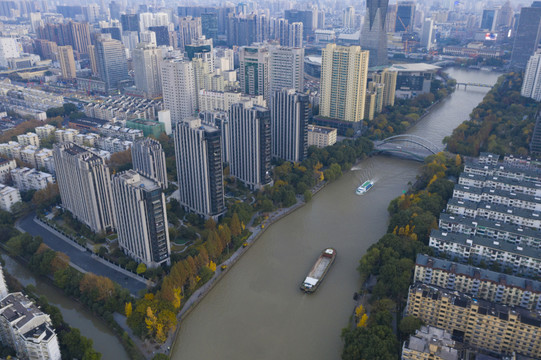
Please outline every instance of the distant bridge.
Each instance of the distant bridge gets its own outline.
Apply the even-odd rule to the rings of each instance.
[[[463,85],[465,90],[468,86],[479,87],[491,88],[494,86],[492,85],[480,83],[461,82],[457,82],[456,84],[456,88],[459,89],[461,85]]]
[[[398,136],[393,136],[380,141],[375,141],[374,146],[373,153],[383,153],[397,156],[407,158],[418,161],[423,161],[426,157],[437,153],[443,151],[443,146],[438,146],[426,139],[415,135],[396,135]]]

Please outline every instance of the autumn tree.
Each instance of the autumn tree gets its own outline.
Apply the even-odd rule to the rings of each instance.
[[[235,212],[232,217],[231,220],[230,226],[231,234],[234,236],[238,236],[240,235],[242,231],[240,221],[237,213]]]
[[[132,308],[132,304],[131,302],[127,302],[126,304],[125,302],[125,314],[128,319],[132,314],[133,309]]]
[[[86,273],[80,283],[80,292],[85,293],[95,300],[104,300],[112,296],[113,296],[115,290],[113,282],[108,278],[103,276],[99,276],[92,273]]]

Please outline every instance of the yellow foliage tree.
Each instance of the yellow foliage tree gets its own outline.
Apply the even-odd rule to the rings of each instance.
[[[173,297],[174,297],[173,301],[173,305],[175,309],[176,309],[180,308],[181,302],[181,301],[183,297],[181,294],[181,288],[177,288],[173,289]]]
[[[364,313],[365,315],[365,310],[361,303],[360,305],[356,307],[355,312],[355,316],[356,318],[360,318]]]
[[[125,314],[127,318],[128,316],[128,319],[131,315],[133,310],[132,308],[132,304],[131,302],[127,302],[126,304],[125,302]]]
[[[357,324],[357,327],[366,327],[367,325],[367,323],[368,317],[366,313],[365,314],[364,313]]]
[[[457,166],[457,167],[461,165],[462,161],[460,156],[458,153],[455,158],[455,166]]]
[[[156,329],[157,321],[157,319],[152,310],[150,306],[148,306],[146,312],[145,323],[150,333],[155,333]]]
[[[216,263],[211,260],[208,265],[208,267],[211,271],[215,272],[217,267]]]

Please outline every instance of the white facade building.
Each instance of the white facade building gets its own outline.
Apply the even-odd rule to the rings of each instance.
[[[299,92],[303,92],[304,88],[304,48],[282,47],[270,47],[270,86],[271,96],[276,91],[284,89],[294,89]]]
[[[14,185],[17,189],[21,191],[38,190],[46,188],[50,184],[54,183],[54,179],[52,175],[44,172],[39,171],[35,169],[31,169],[24,167],[11,170],[11,175]]]
[[[158,141],[150,138],[143,138],[134,142],[131,149],[133,169],[148,178],[156,182],[158,186],[165,190],[168,186],[166,163],[165,155],[161,145]]]
[[[146,97],[153,98],[160,96],[162,91],[161,76],[162,51],[154,46],[145,44],[139,44],[132,52],[132,59],[134,68],[135,82],[136,88],[144,93]]]
[[[191,62],[183,60],[167,60],[162,63],[161,71],[164,105],[164,109],[170,110],[171,114],[171,119],[174,125],[184,119],[192,117],[196,111],[197,101],[197,97],[193,66]]]
[[[5,344],[15,349],[18,357],[22,359],[35,360],[61,360],[61,355],[58,340],[53,328],[49,315],[44,313],[30,300],[26,296],[19,292],[10,294],[0,300],[0,341]]]
[[[11,211],[12,205],[16,203],[21,201],[20,194],[18,190],[12,187],[0,184],[0,209],[7,211]]]
[[[57,180],[63,207],[70,211],[75,217],[90,227],[93,232],[105,232],[114,228],[114,224],[111,191],[111,183],[109,170],[103,158],[92,152],[73,143],[54,144],[54,156]]]
[[[526,69],[524,76],[523,83],[521,90],[521,95],[525,97],[531,98],[537,101],[541,101],[541,50],[537,50],[530,58],[527,64]]]

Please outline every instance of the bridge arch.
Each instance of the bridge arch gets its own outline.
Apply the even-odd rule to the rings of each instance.
[[[442,149],[430,141],[426,139],[416,135],[410,135],[405,134],[399,135],[392,136],[383,140],[376,145],[376,147],[381,147],[382,145],[402,142],[406,142],[414,144],[425,149],[431,153],[436,154],[442,150]]]

